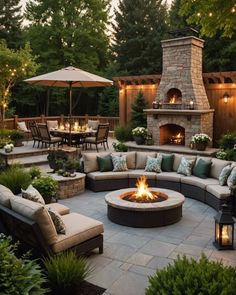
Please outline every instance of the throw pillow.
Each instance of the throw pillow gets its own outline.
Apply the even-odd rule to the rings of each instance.
[[[192,168],[194,163],[194,160],[188,160],[184,157],[182,157],[180,164],[177,170],[177,173],[182,174],[186,176],[191,176],[192,172]]]
[[[45,202],[42,196],[38,190],[31,185],[30,184],[26,190],[21,189],[22,195],[23,198],[39,203],[45,205]]]
[[[162,161],[161,168],[163,172],[169,172],[173,171],[173,169],[174,155],[172,154],[168,155],[162,154]]]
[[[62,234],[66,234],[66,227],[59,213],[49,208],[48,210],[49,214],[50,215],[57,232],[57,233]]]
[[[227,180],[230,174],[232,169],[230,165],[228,165],[224,167],[221,172],[219,176],[219,183],[222,187],[223,186],[227,184]]]
[[[150,172],[154,172],[158,173],[162,172],[161,168],[162,160],[162,155],[157,155],[157,157],[155,158],[149,156],[148,155],[146,164],[145,169],[145,171]]]
[[[104,157],[98,157],[97,155],[97,159],[100,173],[101,172],[112,171],[113,169],[112,159],[110,155],[108,155]]]
[[[236,167],[234,167],[229,176],[227,180],[227,184],[229,187],[230,188],[231,188],[236,185]]]
[[[120,156],[112,155],[111,158],[112,156],[113,170],[115,172],[126,171],[128,170],[126,160],[126,156],[124,155]]]
[[[200,158],[197,162],[193,169],[193,175],[197,176],[197,177],[205,179],[208,178],[210,171],[212,162],[210,161],[212,160],[204,160]]]

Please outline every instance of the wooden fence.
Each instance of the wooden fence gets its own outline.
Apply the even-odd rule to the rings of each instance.
[[[67,116],[62,115],[58,116],[46,116],[42,115],[38,117],[29,117],[23,118],[25,117],[18,117],[17,115],[12,118],[6,119],[5,119],[3,123],[4,128],[9,129],[16,129],[17,127],[17,122],[21,122],[25,120],[27,127],[29,122],[34,121],[38,123],[44,123],[48,121],[49,120],[57,120],[59,124],[63,124],[69,120],[69,117]],[[110,125],[110,131],[114,131],[114,129],[119,123],[119,117],[103,117],[98,115],[96,116],[90,116],[86,114],[85,116],[72,116],[71,119],[73,122],[78,121],[80,126],[81,125],[85,125],[88,121],[89,120],[99,120],[100,123],[109,123]]]

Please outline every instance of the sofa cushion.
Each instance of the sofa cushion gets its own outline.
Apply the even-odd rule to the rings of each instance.
[[[98,129],[99,121],[100,120],[88,120],[88,127],[92,129],[93,130],[97,130]]]
[[[126,160],[128,170],[129,169],[135,169],[136,165],[136,153],[135,151],[132,151],[128,152],[123,152],[119,153],[122,155],[126,155]]]
[[[182,176],[181,179],[181,183],[187,184],[199,187],[203,189],[205,189],[207,185],[217,185],[219,184],[218,180],[217,180],[213,178],[207,178],[205,179],[194,176],[190,176],[186,177],[187,176]]]
[[[87,174],[87,178],[88,177],[94,180],[104,180],[117,179],[121,179],[128,178],[129,174],[129,171],[116,172],[110,171],[112,172],[101,172],[97,171],[95,172],[91,172]]]
[[[227,180],[227,184],[229,187],[230,188],[234,187],[236,184],[236,167],[234,167],[229,176]]]
[[[175,172],[163,172],[159,174],[156,174],[157,183],[158,181],[159,180],[172,181],[176,182],[180,182],[181,176],[182,175]]]
[[[206,179],[209,175],[211,167],[211,160],[203,160],[201,157],[196,163],[193,168],[193,175],[198,177],[201,178]]]
[[[14,197],[14,195],[11,190],[3,185],[0,184],[0,204],[5,207],[9,208],[11,207],[10,200],[11,197]]]
[[[103,157],[108,155],[110,154],[106,152],[102,152],[100,153],[85,153],[83,154],[84,172],[87,173],[100,170],[99,169],[99,168],[97,160],[97,156]]]
[[[186,158],[184,159],[190,160],[194,160],[195,163],[197,157],[195,156],[188,156],[184,155],[180,154],[174,154],[174,157],[173,170],[174,171],[176,172],[177,171],[180,164],[181,160],[183,156]]]
[[[182,157],[180,164],[177,170],[177,173],[182,174],[188,176],[190,176],[192,173],[192,168],[194,164],[194,160],[189,160],[184,157]]]
[[[101,172],[112,171],[113,169],[113,165],[111,155],[106,155],[108,156],[101,157],[97,156],[97,159],[100,173]]]
[[[210,173],[210,177],[212,177],[218,179],[219,179],[219,176],[221,172],[224,167],[230,164],[230,162],[229,161],[221,160],[216,158],[212,158],[212,164]]]
[[[66,215],[62,216],[62,219],[66,227],[66,234],[64,235],[59,234],[58,239],[52,246],[52,250],[57,253],[75,246],[87,240],[97,236],[104,232],[103,224],[99,221],[93,219],[76,213],[71,213]]]
[[[48,120],[46,123],[49,130],[53,130],[58,129],[58,121],[56,120]]]
[[[113,170],[115,172],[127,171],[128,169],[126,161],[126,155],[119,156],[117,155],[113,155],[112,153],[111,158],[112,156]]]
[[[208,192],[212,194],[218,198],[219,199],[227,199],[230,195],[230,190],[228,186],[214,185],[207,185],[206,189],[207,191]]]
[[[136,170],[129,171],[128,176],[129,174],[129,178],[134,179],[136,179],[140,177],[140,176],[144,176],[148,179],[156,179],[156,173],[154,172],[148,172],[142,169],[134,169]]]
[[[139,169],[144,169],[146,165],[147,157],[148,156],[152,157],[156,157],[156,152],[136,152],[136,167],[134,168]]]
[[[66,206],[59,203],[49,203],[51,204],[46,204],[45,207],[46,209],[50,209],[48,208],[52,209],[52,210],[57,212],[61,215],[69,214],[70,213],[70,209]]]
[[[174,155],[175,154],[162,154],[162,161],[161,168],[163,172],[169,172],[173,171]]]
[[[42,196],[39,191],[30,184],[26,190],[21,189],[22,195],[23,198],[39,203],[45,205],[45,202]]]
[[[158,173],[162,172],[161,167],[162,159],[162,155],[157,155],[157,157],[155,158],[148,156],[147,155],[147,160],[145,168],[145,171],[150,172],[154,172]]]
[[[23,198],[16,196],[15,196],[10,199],[12,210],[30,219],[35,221],[38,225],[42,233],[47,244],[50,245],[56,242],[57,240],[57,233],[55,227],[49,214],[47,210],[43,205]]]
[[[66,228],[64,223],[62,219],[60,214],[57,212],[53,210],[51,210],[50,207],[48,211],[50,216],[52,220],[56,230],[58,234],[65,234],[66,232]]]
[[[232,169],[231,166],[232,165],[228,165],[224,167],[221,172],[219,176],[219,183],[222,187],[223,186],[227,184],[227,180],[230,174]]]

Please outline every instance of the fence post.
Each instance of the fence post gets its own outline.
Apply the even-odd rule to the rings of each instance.
[[[59,124],[64,124],[64,115],[62,113],[60,116],[60,120]]]
[[[45,123],[45,115],[43,114],[39,117],[41,117],[41,123]]]
[[[18,115],[14,115],[14,129],[17,129]]]
[[[85,114],[85,124],[89,123],[88,122],[88,114]]]

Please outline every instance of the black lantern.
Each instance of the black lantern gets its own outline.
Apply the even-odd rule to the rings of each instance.
[[[158,101],[154,100],[152,103],[153,110],[154,109],[158,109],[159,108],[159,104]]]
[[[234,221],[232,217],[231,212],[229,208],[226,204],[223,204],[221,209],[214,218],[215,218],[215,240],[213,243],[218,250],[225,250],[223,249],[229,250],[233,250],[234,248]]]

